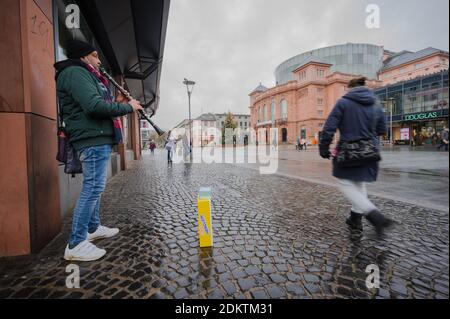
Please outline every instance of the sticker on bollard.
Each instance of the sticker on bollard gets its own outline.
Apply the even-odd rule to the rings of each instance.
[[[201,188],[199,192],[198,199],[198,224],[199,242],[201,248],[206,247],[212,247],[213,245],[212,215],[211,214],[211,188]]]

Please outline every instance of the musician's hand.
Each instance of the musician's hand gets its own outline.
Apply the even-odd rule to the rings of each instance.
[[[134,99],[131,100],[127,103],[132,106],[132,107],[135,112],[141,110],[143,110],[142,105],[141,107],[140,102]]]
[[[128,100],[123,93],[119,91],[119,93],[116,98],[116,102],[121,103],[127,103],[128,101]]]

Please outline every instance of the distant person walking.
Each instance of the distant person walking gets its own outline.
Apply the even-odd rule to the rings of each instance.
[[[167,151],[167,159],[169,164],[173,163],[173,152],[176,144],[176,140],[175,139],[172,135],[171,131],[168,132],[168,137],[165,143],[165,148]]]
[[[151,140],[149,145],[149,149],[150,149],[152,155],[154,155],[154,152],[156,148],[156,143],[152,140]]]
[[[449,150],[449,129],[446,127],[445,127],[441,134],[441,143],[438,147],[438,151],[439,150],[443,147],[444,147],[446,152],[447,151]]]
[[[307,148],[307,144],[306,139],[303,139],[302,137],[301,142],[301,147],[303,151],[303,148],[306,152]]]
[[[339,155],[341,142],[368,140],[374,145],[379,146],[379,137],[387,132],[386,122],[383,110],[376,105],[376,99],[374,94],[369,88],[365,86],[366,78],[358,78],[350,81],[348,85],[350,90],[343,98],[339,99],[327,120],[319,143],[320,157],[331,159],[330,145],[337,130],[340,132],[340,141],[336,150]],[[362,219],[363,215],[375,227],[378,233],[392,225],[392,221],[383,215],[367,196],[366,183],[371,183],[377,180],[379,166],[377,161],[363,163],[354,167],[344,167],[338,164],[336,156],[333,156],[333,176],[339,180],[339,188],[352,204],[351,216],[346,221],[348,225],[355,229],[362,230]]]
[[[275,134],[272,141],[272,149],[276,151],[277,149],[278,144],[277,141],[277,134]]]

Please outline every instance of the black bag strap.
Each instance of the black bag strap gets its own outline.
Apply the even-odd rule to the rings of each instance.
[[[57,115],[58,126],[58,130],[62,129],[64,126],[64,122],[61,111],[58,99],[57,101],[57,109],[58,117]]]

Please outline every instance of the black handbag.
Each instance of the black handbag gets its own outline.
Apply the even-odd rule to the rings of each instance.
[[[79,158],[78,154],[70,142],[67,134],[64,129],[62,116],[60,114],[59,119],[59,126],[57,135],[58,143],[58,151],[56,157],[57,161],[64,165],[64,172],[72,176],[73,178],[77,174],[82,174],[82,164]]]
[[[372,136],[368,138],[361,139],[352,141],[339,141],[337,149],[337,154],[335,158],[336,162],[339,167],[347,168],[352,167],[358,167],[366,165],[372,163],[381,161],[381,156],[379,146],[374,142],[377,138],[376,129],[377,118],[377,114],[375,104],[373,107],[374,114],[374,118],[371,132]]]

